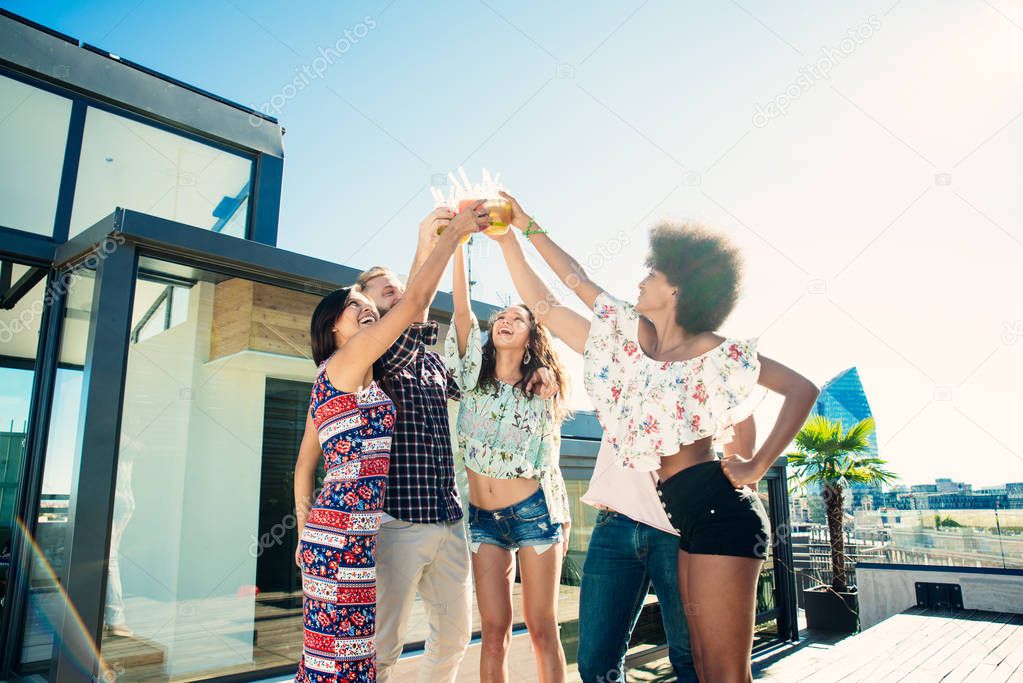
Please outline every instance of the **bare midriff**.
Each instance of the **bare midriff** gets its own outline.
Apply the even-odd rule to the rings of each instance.
[[[712,437],[707,437],[681,447],[679,451],[672,455],[662,457],[661,466],[657,471],[658,478],[663,481],[683,470],[699,463],[712,461],[716,457],[712,448]]]
[[[500,479],[484,476],[467,468],[470,500],[473,505],[484,510],[494,510],[510,506],[524,500],[536,492],[539,487],[539,482],[535,479],[520,478]]]

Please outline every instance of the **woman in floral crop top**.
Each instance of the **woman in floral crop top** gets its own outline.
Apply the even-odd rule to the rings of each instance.
[[[754,625],[756,585],[771,537],[767,514],[753,487],[799,431],[819,392],[811,382],[789,368],[758,353],[756,339],[722,337],[715,333],[734,307],[741,283],[740,256],[724,237],[692,224],[664,224],[652,230],[647,274],[639,283],[639,297],[634,305],[613,297],[592,282],[578,263],[562,250],[511,196],[505,195],[512,205],[512,220],[559,278],[593,313],[592,322],[558,302],[523,256],[514,233],[498,238],[519,294],[553,333],[584,356],[584,382],[619,467],[656,472],[658,497],[679,535],[679,586],[687,618],[694,659],[700,681],[750,681],[750,656]],[[750,415],[758,385],[785,397],[775,425],[757,451],[717,460],[713,446],[731,441],[732,427]]]
[[[457,440],[469,478],[469,520],[474,580],[482,624],[481,680],[507,680],[507,644],[511,636],[512,616],[511,606],[516,552],[521,566],[523,611],[537,659],[540,680],[565,681],[566,663],[558,632],[557,600],[563,554],[567,547],[569,524],[569,501],[559,465],[561,415],[566,375],[554,351],[549,334],[524,305],[509,306],[495,315],[485,344],[469,303],[463,251],[455,253],[454,284],[454,316],[445,341],[445,358],[462,392],[457,425]],[[548,399],[532,392],[530,382],[537,374],[545,376],[544,384],[558,388],[559,395]]]

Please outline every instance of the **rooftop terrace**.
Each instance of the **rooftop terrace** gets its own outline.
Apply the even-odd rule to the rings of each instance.
[[[791,683],[859,682],[882,683],[890,681],[994,682],[1023,681],[1023,615],[973,610],[948,611],[913,607],[857,634],[840,636],[801,629],[799,642],[782,643],[759,651],[753,657],[754,680]],[[510,665],[510,680],[525,683],[537,680],[527,634],[513,636]],[[628,680],[638,682],[670,681],[676,680],[665,657],[630,668]],[[466,683],[478,681],[479,645],[474,643],[463,663],[458,680]],[[414,680],[420,657],[408,657],[401,662],[395,680]],[[573,666],[568,680],[579,680]]]

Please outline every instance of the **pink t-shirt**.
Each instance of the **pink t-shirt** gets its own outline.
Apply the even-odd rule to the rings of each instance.
[[[602,440],[588,489],[580,499],[590,505],[608,507],[636,521],[677,536],[678,532],[671,526],[661,502],[656,486],[657,472],[619,467],[615,462],[615,450],[605,436]]]

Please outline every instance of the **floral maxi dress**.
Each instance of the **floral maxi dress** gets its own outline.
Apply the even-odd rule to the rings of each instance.
[[[375,549],[389,465],[391,438],[395,416],[394,404],[375,382],[359,392],[341,392],[331,385],[322,363],[312,390],[310,409],[322,449],[326,472],[323,484],[303,528],[300,542],[303,594],[303,650],[295,680],[301,683],[375,682],[376,678],[375,627],[376,595]]]

